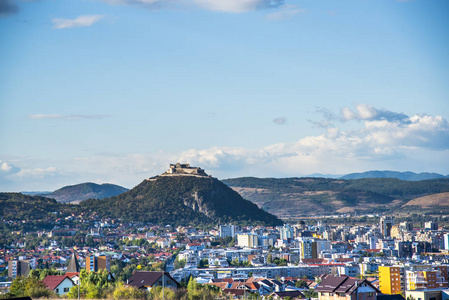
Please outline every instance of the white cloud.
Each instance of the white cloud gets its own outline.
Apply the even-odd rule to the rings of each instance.
[[[57,175],[57,169],[54,167],[47,167],[49,168],[44,168],[26,169],[22,170],[16,174],[14,175],[18,177],[37,178],[42,178],[50,176],[54,176]]]
[[[102,0],[102,1],[112,5],[132,5],[141,6],[150,9],[170,8],[183,7],[187,8],[191,7],[204,9],[214,11],[233,13],[241,13],[260,9],[271,8],[275,8],[284,4],[284,0]]]
[[[52,23],[54,24],[54,28],[57,29],[64,29],[68,28],[81,27],[90,26],[102,19],[105,16],[101,15],[83,15],[85,16],[80,16],[74,19],[66,19],[58,18],[52,19]]]
[[[20,171],[21,170],[12,164],[5,161],[0,160],[0,179],[3,175],[7,174],[11,174],[16,173]]]
[[[390,111],[383,109],[377,109],[367,104],[356,104],[354,110],[349,107],[345,107],[340,111],[341,117],[341,121],[345,122],[353,120],[387,120],[392,121],[403,122],[407,120],[408,116],[402,113],[398,113]]]

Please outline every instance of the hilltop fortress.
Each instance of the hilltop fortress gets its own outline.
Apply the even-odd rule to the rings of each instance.
[[[172,175],[193,176],[208,176],[203,169],[202,169],[198,167],[192,167],[188,164],[183,164],[177,163],[175,164],[170,164],[170,168],[164,173],[162,175],[168,176]]]

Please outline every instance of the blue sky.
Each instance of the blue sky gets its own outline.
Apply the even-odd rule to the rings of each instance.
[[[447,17],[449,2],[445,0],[161,0],[0,0],[0,191],[53,190],[66,185],[90,181],[100,183],[109,182],[131,188],[146,178],[166,171],[169,163],[182,162],[201,167],[214,177],[225,178],[244,176],[279,177],[303,176],[316,173],[341,174],[371,170],[386,170],[449,173],[449,21]]]

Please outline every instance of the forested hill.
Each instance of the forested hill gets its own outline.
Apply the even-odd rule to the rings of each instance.
[[[283,224],[279,219],[259,208],[251,202],[243,199],[239,194],[215,178],[190,176],[158,176],[142,182],[134,188],[118,196],[108,198],[101,200],[87,200],[79,203],[83,209],[97,212],[101,215],[119,218],[130,221],[140,221],[151,222],[156,224],[191,225],[232,222],[243,224],[255,224],[276,225]]]
[[[77,202],[91,198],[96,199],[101,199],[109,197],[116,196],[129,190],[118,185],[110,184],[100,184],[90,183],[83,183],[75,185],[66,186],[55,191],[49,194],[43,195],[43,196],[55,199],[59,202],[67,203],[72,202]]]
[[[24,220],[29,221],[40,221],[38,222],[50,221],[67,215],[76,212],[78,207],[71,205],[59,203],[53,199],[45,198],[47,197],[31,196],[18,193],[0,193],[0,218],[9,221],[20,221]]]
[[[282,218],[296,218],[302,216],[355,212],[364,213],[373,213],[384,212],[395,213],[401,211],[410,211],[414,209],[422,213],[420,206],[403,206],[409,201],[416,198],[449,191],[449,179],[436,179],[420,181],[404,181],[393,178],[369,178],[352,180],[317,178],[264,178],[244,177],[224,180],[222,181],[238,192],[246,199],[250,200],[266,210]],[[449,210],[449,200],[447,204],[437,209]],[[426,211],[433,210],[426,207]]]

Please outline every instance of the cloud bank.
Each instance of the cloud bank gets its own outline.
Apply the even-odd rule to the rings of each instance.
[[[101,154],[91,157],[72,158],[62,162],[52,161],[42,162],[19,160],[10,161],[6,160],[0,161],[0,190],[6,191],[17,190],[43,190],[56,189],[66,185],[90,181],[100,183],[109,182],[132,188],[146,178],[160,174],[168,168],[169,163],[182,162],[201,167],[214,177],[223,178],[246,176],[269,177],[283,177],[304,176],[315,173],[332,174],[344,174],[378,169],[404,171],[449,173],[448,167],[444,162],[449,161],[449,123],[444,117],[421,114],[408,115],[376,108],[366,104],[358,104],[353,107],[346,107],[335,113],[326,109],[319,109],[329,126],[323,126],[321,134],[302,137],[293,142],[272,144],[259,148],[233,147],[212,147],[204,149],[187,149],[179,153],[160,153]],[[55,118],[63,118],[58,115],[38,115],[36,119]],[[353,122],[351,130],[345,130],[343,125],[349,122]]]
[[[74,19],[66,19],[58,18],[52,19],[52,23],[55,24],[53,28],[58,29],[64,29],[78,27],[83,27],[90,26],[101,20],[104,16],[100,15],[83,15],[85,16],[80,16]]]
[[[353,121],[363,122],[361,128],[343,131],[328,120],[337,120],[338,115],[323,109],[324,114],[329,119],[316,124],[322,124],[326,131],[320,135],[304,137],[295,142],[274,144],[258,149],[215,147],[209,149],[197,150],[193,149],[183,152],[177,160],[188,162],[221,172],[223,168],[232,166],[236,172],[241,170],[251,176],[251,172],[272,176],[291,176],[315,173],[349,173],[359,170],[363,171],[380,168],[391,169],[393,165],[412,170],[415,165],[422,165],[423,155],[435,155],[435,160],[427,166],[435,168],[440,163],[436,157],[444,157],[449,158],[449,123],[441,116],[421,115],[417,114],[409,117],[404,114],[375,108],[365,104],[359,104],[354,109],[347,107],[342,109],[339,116],[342,123]]]

